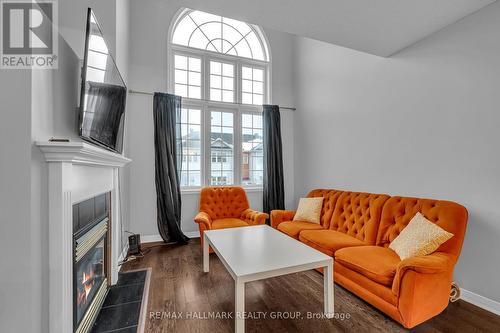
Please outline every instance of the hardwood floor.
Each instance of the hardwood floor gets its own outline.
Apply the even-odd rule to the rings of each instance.
[[[160,243],[153,243],[144,248],[147,253],[143,258],[123,264],[122,271],[151,267],[152,271],[148,309],[148,317],[145,327],[146,333],[173,332],[234,332],[234,319],[206,317],[215,312],[230,314],[234,311],[234,283],[231,277],[215,254],[210,255],[210,273],[205,274],[202,270],[202,252],[198,239],[192,239],[187,246],[164,245]],[[335,312],[346,317],[333,320],[323,319],[307,319],[307,312],[321,314],[323,310],[323,276],[314,270],[300,273],[248,283],[246,287],[246,310],[261,319],[246,319],[246,332],[404,332],[408,331],[376,309],[340,286],[335,285]],[[463,301],[450,304],[442,314],[410,330],[416,332],[500,332],[500,317]],[[284,310],[289,315],[299,312],[301,317],[290,319],[268,318]],[[201,316],[206,319],[194,319]],[[267,313],[265,320],[262,313]]]

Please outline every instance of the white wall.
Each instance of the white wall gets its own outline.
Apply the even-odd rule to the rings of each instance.
[[[117,16],[119,9],[123,12],[124,7],[120,5],[118,9],[116,4],[126,0],[64,0],[58,1],[59,19],[59,29],[61,34],[80,59],[83,59],[87,13],[89,7],[93,9],[101,27],[105,39],[112,54],[116,54],[117,39],[116,35],[117,31]]]
[[[167,37],[171,20],[180,8],[182,1],[168,1],[147,0],[131,2],[130,76],[129,85],[131,89],[149,92],[167,92]],[[130,148],[129,155],[134,162],[130,165],[130,216],[131,220],[130,231],[144,235],[157,235],[156,198],[154,178],[154,150],[152,104],[152,96],[131,94],[128,99],[129,107],[126,145]],[[293,105],[292,80],[292,55],[293,37],[288,34],[265,29],[266,34],[269,39],[273,61],[272,68],[272,103],[288,106]],[[282,111],[282,131],[284,146],[285,181],[287,194],[286,199],[288,206],[293,200],[293,162],[293,111]],[[186,232],[195,231],[199,229],[193,220],[198,210],[199,194],[184,194],[183,198],[182,221],[181,228]],[[253,208],[262,210],[262,193],[249,193],[249,199]]]
[[[116,0],[116,49],[114,53],[116,63],[121,75],[125,82],[128,82],[129,60],[129,48],[130,26],[130,0]]]
[[[128,86],[129,83],[129,73],[130,63],[129,59],[130,49],[130,0],[116,0],[116,47],[115,58],[117,66],[123,79]],[[122,221],[122,227],[124,231],[130,229],[130,184],[129,180],[130,174],[130,165],[128,165],[124,168],[119,170],[120,193]],[[127,123],[129,120],[128,114],[130,109],[128,100],[127,102],[125,113],[125,122]],[[125,142],[123,149],[123,154],[128,157],[129,155],[129,148]],[[121,244],[122,248],[127,244],[127,235],[123,234]],[[125,132],[125,137],[129,134]]]
[[[40,150],[33,143],[38,140],[48,140],[51,136],[76,139],[76,106],[78,85],[79,60],[64,40],[59,34],[59,68],[55,70],[3,70],[0,76],[2,115],[0,135],[2,158],[0,172],[1,182],[0,200],[1,208],[1,251],[5,254],[0,274],[2,278],[0,293],[0,332],[48,332],[48,229],[47,168]]]
[[[31,142],[30,137],[31,125],[30,121],[31,101],[29,90],[31,83],[31,72],[23,70],[1,70],[0,79],[0,153],[0,250],[2,254],[0,269],[0,332],[36,332],[41,322],[41,303],[40,292],[37,288],[37,280],[40,276],[36,269],[36,256],[37,246],[31,243],[38,236],[39,230],[31,221],[30,210],[30,164]]]
[[[64,39],[59,34],[59,51],[58,56],[59,66],[57,70],[31,70],[31,91],[31,204],[31,219],[33,234],[31,244],[34,248],[33,255],[33,266],[36,271],[35,275],[37,279],[34,283],[35,293],[39,298],[41,322],[38,328],[40,332],[48,332],[48,292],[49,278],[48,255],[49,240],[48,203],[48,167],[44,157],[39,148],[33,144],[37,141],[48,141],[51,137],[66,138],[73,140],[78,140],[77,129],[77,108],[79,60]]]
[[[0,224],[1,228],[0,237],[1,251],[5,254],[0,269],[0,332],[48,332],[48,229],[47,166],[40,151],[33,142],[54,137],[78,140],[77,123],[78,94],[80,87],[80,59],[83,54],[85,31],[86,9],[90,3],[102,19],[103,30],[112,47],[128,53],[128,10],[124,0],[118,0],[120,9],[115,9],[115,1],[69,1],[59,2],[59,68],[55,70],[2,70],[0,77],[0,103],[2,110],[0,125],[0,150],[3,156],[0,163]],[[120,71],[128,73],[128,62],[126,55],[119,60]]]
[[[297,196],[305,195],[311,188],[322,187],[454,200],[466,206],[470,214],[466,238],[460,260],[455,272],[455,278],[463,288],[500,302],[500,276],[498,256],[500,252],[500,209],[500,158],[498,152],[500,116],[500,40],[497,35],[500,28],[500,3],[495,3],[453,25],[389,58],[382,58],[303,38],[295,38],[295,94],[299,109],[296,113],[295,133],[301,133],[300,139],[296,140],[295,161],[295,183]]]
[[[65,0],[59,2],[59,31],[65,42],[72,50],[80,61],[83,62],[87,14],[87,9],[92,8],[96,16],[103,33],[103,35],[125,83],[128,84],[129,68],[129,48],[130,26],[130,0]],[[127,168],[120,170],[120,182],[121,206],[123,225],[124,229],[128,229],[130,224],[129,213],[129,193],[128,182],[129,172]],[[61,80],[62,84],[70,85],[67,89],[76,88],[79,94],[80,86],[80,77],[75,80]],[[69,131],[68,135],[62,135],[62,137],[67,137],[78,136],[76,132],[76,124],[70,127],[66,126]],[[78,107],[79,103],[79,95],[75,98],[71,94],[71,103]],[[128,157],[128,148],[125,143],[123,154]],[[122,248],[126,242],[125,237],[122,238]],[[126,113],[126,123],[128,120],[128,103]],[[53,91],[61,91],[58,88]]]

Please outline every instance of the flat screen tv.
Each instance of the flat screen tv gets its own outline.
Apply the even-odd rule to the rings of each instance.
[[[127,88],[119,72],[114,59],[111,54],[93,10],[88,9],[84,61],[82,71],[82,80],[79,119],[79,136],[85,140],[102,147],[116,152],[121,153],[123,148],[123,137]]]

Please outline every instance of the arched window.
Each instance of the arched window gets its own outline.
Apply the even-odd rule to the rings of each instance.
[[[268,60],[267,50],[265,44],[258,35],[258,28],[244,22],[199,11],[188,10],[183,13],[176,25],[172,40],[174,44],[225,54],[264,61]]]
[[[259,27],[240,21],[191,9],[185,9],[180,12],[174,20],[170,31],[168,76],[169,90],[183,97],[182,117],[179,119],[182,137],[179,141],[182,153],[180,158],[181,172],[181,185],[184,190],[209,185],[237,185],[261,187],[263,178],[262,127],[261,105],[270,101],[270,60],[269,49],[265,36]]]

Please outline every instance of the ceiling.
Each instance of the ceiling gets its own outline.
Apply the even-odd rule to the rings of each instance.
[[[380,56],[389,56],[427,36],[497,0],[301,0],[181,0],[180,3],[185,6],[245,21],[276,30],[282,31],[346,47]]]

